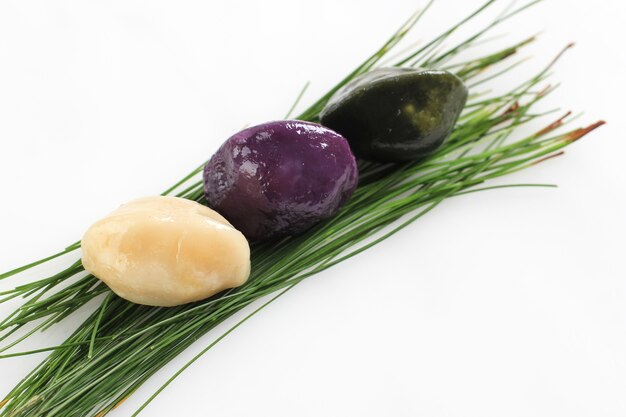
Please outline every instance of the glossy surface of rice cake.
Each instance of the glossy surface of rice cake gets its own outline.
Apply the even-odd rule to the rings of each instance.
[[[82,238],[83,262],[85,269],[103,281],[119,296],[136,303],[154,306],[173,306],[204,299],[226,289],[241,285],[246,281],[250,271],[250,252],[246,238],[216,212],[207,207],[192,201],[180,198],[159,196],[138,199],[123,205],[90,227]]]

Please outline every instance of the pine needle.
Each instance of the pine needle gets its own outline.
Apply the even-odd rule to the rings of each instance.
[[[272,297],[204,348],[149,398],[133,415],[137,415],[182,372],[235,329],[301,281],[369,249],[425,215],[448,198],[482,191],[513,187],[555,187],[550,184],[484,185],[488,181],[547,161],[562,154],[563,149],[604,123],[600,122],[559,133],[570,120],[569,114],[528,135],[526,126],[545,116],[534,111],[536,104],[555,88],[543,86],[556,59],[543,70],[510,90],[493,96],[475,88],[511,71],[518,63],[494,71],[497,65],[510,59],[522,48],[534,41],[532,37],[482,57],[461,60],[463,52],[482,42],[492,29],[536,3],[531,1],[516,9],[508,8],[485,27],[447,50],[443,45],[467,23],[491,8],[497,0],[489,0],[470,15],[420,47],[401,53],[395,65],[444,67],[457,73],[471,88],[470,100],[450,138],[433,156],[416,163],[382,165],[360,161],[360,184],[354,195],[335,217],[315,226],[302,235],[251,245],[252,272],[247,283],[203,301],[171,308],[154,308],[132,304],[112,294],[104,284],[85,272],[79,261],[54,275],[20,285],[2,294],[1,302],[21,296],[27,300],[0,323],[0,353],[13,348],[40,330],[47,331],[54,325],[101,294],[105,294],[104,300],[62,345],[5,354],[0,358],[50,352],[48,356],[5,396],[0,405],[0,416],[103,416],[126,400],[148,379],[201,337],[231,316],[267,296]],[[355,77],[375,68],[388,57],[433,4],[432,0],[424,8],[411,16],[386,43],[299,116],[301,120],[318,121],[320,111],[335,91]],[[163,193],[203,202],[201,164]],[[72,256],[81,243],[76,242],[59,253],[0,275],[0,279],[8,278],[63,256]],[[306,85],[287,114],[289,118],[302,98]],[[9,336],[16,338],[7,344]]]

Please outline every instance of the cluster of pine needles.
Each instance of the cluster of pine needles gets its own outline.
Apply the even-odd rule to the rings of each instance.
[[[563,149],[603,123],[562,132],[568,113],[537,132],[521,128],[546,114],[534,113],[535,105],[554,89],[545,85],[552,63],[547,68],[504,93],[492,97],[480,91],[479,86],[507,72],[519,63],[510,61],[519,49],[535,39],[530,38],[491,54],[464,61],[459,59],[463,52],[479,43],[489,31],[532,5],[534,1],[513,10],[507,10],[478,32],[451,47],[444,45],[460,28],[492,6],[495,0],[490,0],[469,16],[417,49],[403,52],[387,65],[446,69],[455,73],[470,87],[470,99],[451,136],[433,156],[415,163],[385,164],[359,162],[360,184],[352,198],[335,217],[318,225],[301,235],[253,245],[251,255],[252,273],[246,284],[203,301],[172,308],[156,308],[133,304],[116,296],[100,281],[85,272],[79,260],[57,274],[20,285],[0,294],[0,303],[21,296],[25,302],[0,323],[0,357],[4,358],[45,352],[49,355],[0,401],[0,415],[7,417],[27,416],[66,417],[102,416],[118,406],[150,377],[209,331],[237,312],[255,303],[256,309],[209,345],[174,375],[132,415],[137,414],[181,372],[239,325],[304,279],[370,248],[421,217],[448,198],[505,185],[485,185],[488,181],[532,166],[562,153]],[[423,16],[433,1],[413,16],[378,50],[326,94],[296,118],[316,122],[321,110],[334,91],[355,77],[381,66],[382,62]],[[100,299],[99,305],[63,344],[25,352],[11,352],[21,342],[39,332],[46,331],[92,300]],[[164,193],[203,202],[200,166]],[[77,242],[57,254],[0,275],[0,279],[6,279],[56,258],[76,255],[81,245]],[[538,184],[513,184],[505,186],[549,186]],[[524,138],[512,138],[513,134],[525,131]],[[261,307],[255,301],[264,298]]]

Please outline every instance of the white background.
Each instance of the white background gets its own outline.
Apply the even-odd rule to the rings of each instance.
[[[579,43],[557,66],[553,82],[563,84],[542,107],[585,111],[581,125],[604,117],[609,124],[567,150],[567,155],[506,178],[503,182],[547,182],[559,184],[559,189],[515,189],[473,194],[446,202],[412,226],[368,252],[304,282],[224,340],[169,387],[142,415],[213,416],[626,416],[626,176],[624,130],[626,6],[618,0],[579,1],[551,0],[529,11],[493,33],[508,35],[474,51],[475,55],[545,29],[538,42],[520,54],[533,58],[522,70],[491,85],[499,93],[536,71],[570,40]],[[46,255],[78,239],[90,223],[130,198],[157,193],[211,155],[221,142],[244,125],[282,117],[306,80],[314,82],[304,101],[311,102],[376,48],[421,3],[416,1],[336,1],[303,2],[268,0],[263,2],[153,1],[2,1],[0,13],[0,271]],[[480,1],[439,0],[412,38],[428,39],[479,5]],[[175,370],[219,333],[210,334],[154,378],[112,415],[127,416]],[[44,354],[33,357],[0,361],[0,396],[8,391]],[[37,336],[24,349],[62,341],[79,321],[80,315],[45,337]],[[2,290],[27,280],[27,276],[0,283]],[[16,305],[0,306],[2,316]]]

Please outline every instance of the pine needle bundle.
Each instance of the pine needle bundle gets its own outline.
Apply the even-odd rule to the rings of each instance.
[[[357,191],[337,215],[300,235],[252,245],[252,273],[246,284],[202,301],[171,308],[157,308],[133,304],[116,296],[100,281],[85,271],[79,260],[53,275],[22,284],[0,294],[0,303],[20,297],[26,301],[0,323],[0,358],[45,352],[49,355],[0,401],[1,416],[103,416],[118,406],[150,377],[205,334],[236,313],[263,298],[265,302],[208,346],[176,373],[132,415],[137,414],[185,369],[241,324],[301,281],[370,248],[420,218],[448,198],[495,188],[523,186],[551,186],[543,184],[488,185],[489,181],[529,167],[562,154],[562,150],[602,124],[598,122],[583,128],[561,129],[569,120],[569,113],[552,121],[539,131],[529,132],[525,125],[546,116],[535,111],[536,105],[554,89],[545,85],[554,61],[543,70],[505,92],[489,96],[481,90],[482,86],[512,69],[518,63],[507,64],[520,49],[536,40],[531,37],[508,47],[477,58],[461,59],[468,49],[480,43],[490,30],[538,2],[533,1],[499,16],[485,27],[451,47],[444,47],[451,36],[473,19],[490,9],[496,0],[489,0],[469,16],[418,48],[402,52],[391,61],[390,54],[424,15],[433,2],[414,15],[378,50],[296,118],[316,122],[323,107],[335,91],[354,78],[383,65],[383,57],[389,61],[384,65],[445,69],[458,75],[470,88],[470,99],[451,136],[438,151],[423,161],[398,164],[359,162],[360,182]],[[99,305],[63,344],[27,351],[13,351],[25,340],[42,331],[53,331],[55,325],[94,299],[99,299]],[[203,203],[202,164],[163,193]],[[0,279],[9,278],[60,257],[78,257],[79,241],[56,254],[0,275]],[[289,113],[297,107],[301,93]]]

